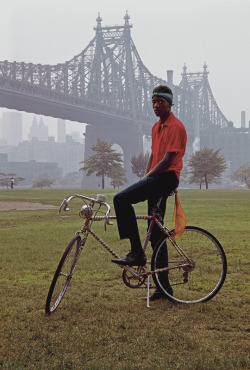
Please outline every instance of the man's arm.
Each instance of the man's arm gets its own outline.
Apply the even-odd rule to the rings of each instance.
[[[151,153],[146,169],[145,173],[145,177],[148,177],[165,172],[171,165],[175,153],[173,152],[166,152],[162,160],[150,171],[149,171],[152,161],[153,157],[152,153]]]
[[[146,176],[146,175],[149,171],[150,170],[153,158],[153,155],[151,151],[151,153],[147,163],[144,175],[145,178]]]

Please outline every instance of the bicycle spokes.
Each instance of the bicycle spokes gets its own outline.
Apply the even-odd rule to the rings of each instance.
[[[184,232],[177,241],[179,248],[175,248],[175,244],[169,242],[166,238],[161,241],[154,252],[152,259],[152,270],[161,267],[165,264],[169,270],[165,272],[156,272],[153,276],[156,284],[169,296],[168,287],[171,286],[174,291],[172,297],[176,301],[184,303],[194,303],[207,301],[213,297],[220,289],[225,279],[227,266],[224,252],[219,242],[210,234],[206,231],[195,227],[187,227]],[[186,259],[180,254],[179,249],[185,252]],[[166,249],[166,242],[168,242],[168,246]]]

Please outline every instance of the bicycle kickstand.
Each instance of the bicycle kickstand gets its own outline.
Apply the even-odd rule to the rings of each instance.
[[[147,288],[147,308],[150,308],[149,301],[149,295],[150,281],[150,277],[148,274]]]

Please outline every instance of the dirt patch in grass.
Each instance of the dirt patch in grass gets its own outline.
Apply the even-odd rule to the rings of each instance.
[[[40,203],[23,202],[17,201],[18,202],[8,201],[1,201],[0,204],[0,211],[5,211],[18,210],[16,211],[25,210],[40,210],[51,209],[55,209],[59,208],[57,206],[40,204]]]

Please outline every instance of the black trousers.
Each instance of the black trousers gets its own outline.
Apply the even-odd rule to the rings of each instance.
[[[167,197],[178,187],[179,181],[174,171],[170,171],[168,172],[143,179],[116,194],[114,198],[114,206],[116,214],[119,234],[121,239],[129,238],[131,240],[138,240],[135,247],[131,244],[132,252],[138,252],[141,246],[137,222],[133,206],[131,205],[147,200],[148,202],[148,215],[151,215],[153,209],[161,197],[160,210],[163,219],[165,214]],[[166,242],[164,242],[157,257],[156,268],[168,267],[168,251]],[[150,239],[152,248],[154,249],[158,242],[164,234],[155,223]],[[167,289],[170,284],[168,273],[167,271],[158,274],[159,280],[162,286]]]
[[[160,198],[162,198],[160,208],[163,218],[164,218],[166,207],[166,198],[178,187],[179,181],[174,171],[170,171],[164,173],[145,178],[128,187],[115,195],[114,200],[114,206],[116,214],[119,234],[121,239],[129,238],[130,240],[139,237],[138,227],[133,205],[146,200],[148,201],[148,214],[150,215],[154,207]],[[155,224],[150,239],[153,248],[163,233]]]

